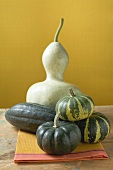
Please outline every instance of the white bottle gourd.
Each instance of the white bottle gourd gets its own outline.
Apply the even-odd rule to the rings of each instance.
[[[75,94],[79,94],[83,93],[79,90],[79,88],[72,84],[70,84],[66,82],[64,82],[64,73],[67,67],[69,58],[67,53],[63,46],[58,42],[58,36],[61,29],[63,25],[63,21],[64,21],[61,17],[60,24],[54,38],[54,42],[50,43],[46,49],[45,50],[42,56],[42,60],[46,73],[46,80],[42,82],[39,82],[34,84],[28,89],[26,97],[26,102],[29,102],[36,103],[48,106],[53,106],[54,108],[58,100],[65,96],[69,94],[69,88],[72,88]]]

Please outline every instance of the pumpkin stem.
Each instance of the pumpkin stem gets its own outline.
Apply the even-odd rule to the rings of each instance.
[[[54,38],[54,42],[58,42],[58,37],[61,29],[63,25],[64,19],[62,17],[60,20],[60,24],[57,30]]]
[[[54,124],[53,127],[57,128],[58,126],[58,122],[60,115],[60,113],[57,113],[55,116],[54,120]]]
[[[72,89],[70,87],[69,89],[71,97],[74,97],[75,95]]]

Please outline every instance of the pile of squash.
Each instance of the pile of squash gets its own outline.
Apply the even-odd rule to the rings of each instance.
[[[61,19],[61,23],[55,36],[54,42],[50,44],[46,50],[43,55],[43,60],[44,66],[46,70],[47,75],[47,79],[43,82],[37,83],[30,87],[27,94],[26,102],[17,104],[12,107],[6,111],[5,116],[6,120],[11,124],[19,129],[36,134],[38,146],[48,154],[60,155],[67,154],[73,151],[80,142],[92,143],[96,143],[101,141],[105,139],[108,135],[110,131],[110,121],[106,118],[104,114],[94,111],[94,103],[91,97],[84,94],[74,85],[67,83],[63,81],[63,75],[68,62],[68,56],[66,51],[58,41],[58,35],[63,23],[63,19]],[[52,57],[51,59],[49,51]]]
[[[73,151],[80,142],[92,143],[96,143],[101,141],[105,139],[108,135],[110,131],[110,124],[109,120],[105,117],[105,115],[99,112],[94,112],[94,103],[91,97],[90,97],[86,95],[76,95],[74,94],[72,89],[69,89],[71,94],[62,98],[56,103],[56,107],[55,108],[50,106],[41,105],[36,103],[21,103],[14,106],[7,111],[6,110],[5,116],[6,120],[11,124],[16,127],[22,130],[27,131],[32,133],[36,133],[37,141],[39,147],[47,153],[49,154],[60,155],[67,154]]]
[[[109,120],[105,117],[105,115],[99,112],[95,112],[94,109],[94,103],[91,97],[84,95],[74,95],[73,91],[74,90],[70,89],[70,96],[67,96],[59,100],[56,105],[56,113],[60,113],[60,117],[61,119],[66,121],[73,122],[78,126],[81,132],[81,140],[82,142],[93,143],[99,142],[103,140],[109,134],[110,130],[110,124]]]

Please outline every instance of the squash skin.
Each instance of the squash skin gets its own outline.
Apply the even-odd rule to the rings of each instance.
[[[6,120],[11,124],[19,129],[33,133],[36,133],[38,126],[48,121],[53,121],[56,113],[54,108],[52,107],[42,105],[35,103],[20,103],[18,104],[17,104],[12,107],[7,111],[6,110],[5,116]]]
[[[83,94],[79,94],[81,95],[70,96],[70,95],[64,97],[58,101],[55,108],[57,114],[57,112],[60,112],[61,113],[60,118],[63,120],[70,121],[75,122],[73,121],[78,121],[84,119],[88,117],[93,113],[94,109],[94,103],[91,97],[87,96]]]
[[[47,122],[39,126],[36,133],[37,141],[38,144],[40,148],[46,152],[46,153],[54,155],[62,155],[67,154],[74,150],[79,143],[81,139],[81,134],[80,130],[77,125],[74,124],[70,122],[60,121],[59,121],[58,125],[59,125],[58,127],[54,127],[54,122]]]
[[[81,131],[82,137],[81,142],[90,143],[95,143],[99,142],[103,140],[107,137],[110,132],[110,123],[106,116],[103,114],[99,112],[94,112],[89,118],[82,120],[81,120],[77,122],[76,123],[80,129]]]

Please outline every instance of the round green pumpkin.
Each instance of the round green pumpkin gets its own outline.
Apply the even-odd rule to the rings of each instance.
[[[94,112],[89,118],[76,122],[76,123],[80,129],[81,131],[82,137],[81,141],[83,142],[90,143],[96,143],[101,141],[105,139],[108,135],[110,131],[110,123],[106,116],[103,114],[99,112]]]
[[[76,125],[73,123],[61,121],[58,122],[57,118],[57,114],[53,122],[47,122],[39,126],[36,133],[37,141],[38,144],[40,148],[44,151],[49,154],[56,155],[62,155],[67,154],[73,151],[79,143],[81,140],[81,134],[80,130],[77,125]],[[56,122],[58,123],[55,123]]]
[[[62,120],[75,121],[76,121],[84,119],[88,117],[93,113],[94,109],[94,103],[91,97],[84,95],[85,94],[80,95],[76,95],[74,94],[72,89],[70,89],[70,95],[64,97],[58,101],[55,108],[56,112],[60,112],[61,114],[60,113],[60,117]]]

